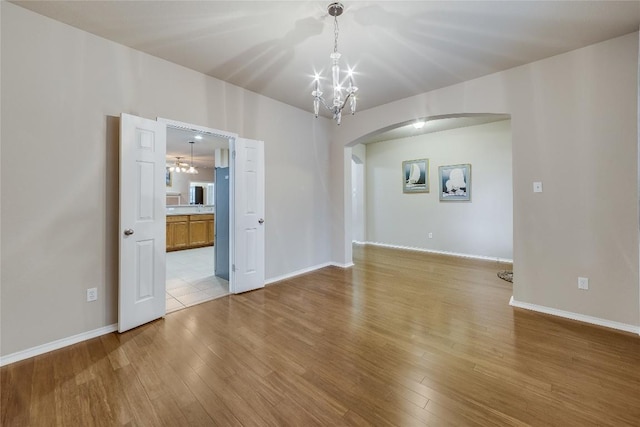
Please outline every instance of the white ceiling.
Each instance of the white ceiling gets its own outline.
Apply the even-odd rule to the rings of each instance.
[[[339,18],[339,49],[346,63],[356,68],[356,84],[360,87],[358,106],[362,110],[534,61],[638,30],[640,22],[640,1],[344,1],[345,11]],[[333,18],[327,14],[327,1],[14,1],[19,5],[90,32],[308,111],[312,111],[311,85],[314,71],[327,71],[333,46]]]
[[[344,1],[345,11],[338,19],[340,28],[339,47],[345,64],[355,67],[356,83],[359,87],[358,108],[362,110],[534,61],[638,30],[640,23],[640,1]],[[333,45],[333,19],[327,12],[328,1],[95,1],[13,1],[18,5],[84,30],[311,112],[312,108],[311,86],[314,72],[321,70],[326,78]],[[400,138],[505,119],[491,116],[432,121],[419,131],[409,124],[393,129],[385,129],[361,139],[363,143]],[[170,129],[167,142],[167,162],[172,163],[177,155],[190,159],[189,143],[196,134],[184,130]],[[227,143],[204,135],[205,139],[194,144],[194,165],[200,167],[213,164],[213,150]]]
[[[187,163],[191,164],[191,150],[192,146],[189,141],[194,141],[193,148],[193,166],[197,168],[214,168],[214,154],[216,149],[225,148],[229,148],[229,144],[228,140],[211,134],[176,128],[167,126],[167,139],[166,144],[167,150],[166,157],[168,167],[177,161],[176,157],[182,157],[181,162]]]

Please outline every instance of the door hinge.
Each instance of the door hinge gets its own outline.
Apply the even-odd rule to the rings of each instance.
[[[232,151],[232,158],[235,159],[236,157],[236,151],[234,151],[236,150]]]
[[[232,271],[235,272],[236,271],[236,267],[235,264],[232,264]]]

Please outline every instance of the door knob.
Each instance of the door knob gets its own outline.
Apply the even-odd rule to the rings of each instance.
[[[259,224],[263,224],[264,223],[264,219],[261,218],[258,220]]]
[[[127,236],[132,235],[134,234],[134,230],[130,229],[127,229],[124,231],[124,235]]]

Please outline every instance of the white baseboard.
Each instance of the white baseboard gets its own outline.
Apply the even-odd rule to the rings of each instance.
[[[640,326],[636,326],[608,320],[585,315],[552,308],[544,306],[517,301],[512,296],[509,303],[511,306],[524,309],[543,313],[578,321],[632,333],[640,334]]]
[[[349,268],[354,266],[355,265],[353,262],[342,264],[337,263],[333,262],[332,261],[329,265],[341,268]]]
[[[359,244],[363,244],[376,246],[396,249],[407,250],[430,253],[453,256],[458,257],[476,259],[482,260],[495,261],[505,263],[513,263],[513,259],[505,259],[497,257],[493,257],[478,255],[460,253],[444,251],[422,248],[406,246],[395,245],[383,243],[375,242],[366,242],[362,243],[358,242]]]
[[[351,267],[355,264],[351,263],[345,264],[340,264],[333,262],[326,262],[328,263],[319,264],[314,266],[299,270],[279,276],[268,279],[265,281],[265,285],[269,285],[273,283],[288,279],[304,274],[324,268],[329,266],[333,266],[343,268]]]
[[[48,343],[37,346],[4,356],[0,357],[0,366],[4,366],[13,363],[33,357],[74,344],[116,331],[117,331],[118,327],[117,323],[90,331],[85,332],[69,337],[64,338]]]

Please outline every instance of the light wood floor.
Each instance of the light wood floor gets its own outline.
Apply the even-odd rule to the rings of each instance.
[[[331,267],[242,295],[225,297],[174,313],[163,319],[121,335],[115,333],[1,368],[1,421],[2,426],[183,425],[299,425],[366,425],[385,426],[508,425],[609,426],[640,425],[640,337],[509,307],[511,285],[497,278],[496,272],[508,265],[372,247],[354,247],[355,267],[346,270]]]

